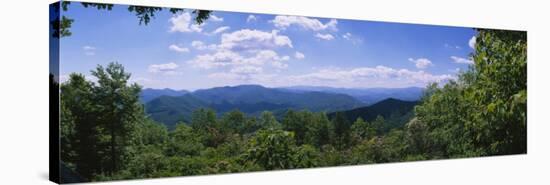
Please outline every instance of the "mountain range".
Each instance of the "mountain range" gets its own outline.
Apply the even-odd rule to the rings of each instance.
[[[179,96],[171,96],[172,91],[166,91],[167,95],[157,92],[153,95],[159,96],[144,103],[146,112],[152,119],[166,124],[169,128],[180,121],[189,122],[192,111],[198,108],[213,108],[219,115],[229,111],[237,109],[249,115],[259,115],[264,111],[270,111],[277,115],[282,115],[286,110],[291,109],[299,110],[306,109],[313,111],[323,111],[328,112],[351,109],[363,106],[362,102],[349,95],[332,93],[318,92],[296,92],[284,91],[279,89],[269,88],[257,85],[242,85],[231,87],[227,86],[201,90],[185,93]],[[144,97],[151,98],[150,94]],[[141,99],[146,101],[146,98]]]
[[[321,87],[312,87],[306,86],[282,88],[269,88],[258,85],[240,85],[238,86],[228,86],[197,90],[192,92],[184,90],[160,89],[144,89],[140,96],[141,101],[145,104],[146,113],[153,119],[166,125],[171,129],[178,121],[189,122],[191,114],[195,109],[202,108],[212,108],[220,115],[226,112],[237,109],[251,116],[258,116],[264,111],[272,111],[277,117],[281,117],[288,109],[301,110],[305,109],[316,112],[322,111],[326,112],[349,111],[350,120],[354,120],[355,113],[370,105],[375,106],[371,109],[385,108],[373,103],[390,98],[395,98],[388,101],[391,105],[386,106],[401,106],[393,103],[398,102],[400,98],[407,100],[419,100],[422,88],[385,89],[352,89]],[[373,113],[379,113],[369,109],[368,114]]]
[[[370,105],[386,99],[391,98],[408,101],[415,101],[420,99],[423,94],[424,88],[417,87],[395,88],[340,88],[317,86],[293,86],[289,87],[284,87],[279,89],[296,92],[313,91],[334,93],[345,94],[352,96],[366,104]]]
[[[148,102],[152,100],[161,96],[181,96],[186,94],[190,92],[186,90],[175,90],[167,88],[163,89],[157,89],[145,88],[147,89],[143,89],[140,94],[140,100],[144,103]]]

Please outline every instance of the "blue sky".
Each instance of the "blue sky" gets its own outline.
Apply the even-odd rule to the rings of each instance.
[[[210,18],[201,26],[192,23],[194,16],[187,11],[175,15],[166,10],[159,12],[147,26],[139,25],[139,21],[135,15],[127,11],[127,6],[117,5],[110,11],[101,11],[91,8],[85,8],[74,2],[64,14],[75,20],[71,29],[73,36],[61,38],[60,69],[61,81],[67,78],[68,74],[75,72],[90,76],[90,70],[113,61],[123,64],[128,72],[132,73],[131,80],[149,88],[165,88],[193,90],[220,86],[246,84],[258,84],[270,87],[309,85],[354,88],[387,87],[391,88],[417,86],[423,87],[430,82],[444,82],[454,78],[459,70],[465,70],[472,62],[468,57],[472,51],[474,30],[470,28],[392,23],[293,16],[283,16],[215,11]]]

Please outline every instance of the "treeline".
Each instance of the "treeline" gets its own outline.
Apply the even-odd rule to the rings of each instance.
[[[427,155],[445,158],[513,154],[527,153],[527,33],[522,31],[494,30],[479,29],[476,38],[476,47],[471,59],[475,62],[468,71],[462,73],[457,81],[452,81],[440,89],[435,83],[429,86],[422,104],[415,109],[417,119],[412,125],[425,140],[419,142],[418,147],[423,148]]]
[[[81,74],[71,74],[69,80],[61,85],[61,158],[64,163],[90,181],[193,175],[347,165],[494,155],[526,153],[526,37],[524,32],[478,30],[476,52],[472,56],[475,62],[471,69],[461,74],[459,79],[440,87],[436,84],[430,85],[420,105],[415,108],[415,117],[404,126],[390,130],[384,129],[388,122],[381,116],[370,122],[361,119],[349,120],[342,114],[336,113],[330,120],[326,114],[307,111],[287,111],[282,120],[278,120],[269,112],[264,112],[258,117],[250,117],[236,110],[217,117],[215,111],[210,109],[198,109],[193,112],[189,123],[179,123],[173,131],[147,117],[139,100],[139,85],[127,83],[130,76],[120,64],[112,63],[106,68],[99,66],[92,73],[98,80],[94,82],[87,81]]]

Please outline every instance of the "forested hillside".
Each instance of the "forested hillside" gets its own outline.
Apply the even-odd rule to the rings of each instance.
[[[280,88],[280,89],[294,92],[312,92],[310,91],[325,92],[343,94],[349,95],[361,101],[367,105],[371,105],[386,99],[390,98],[408,101],[418,101],[422,96],[424,89],[419,87],[395,88],[337,88],[317,86],[295,86],[291,87]]]
[[[241,85],[232,87],[221,87],[199,90],[180,96],[162,96],[145,103],[145,112],[154,120],[166,124],[171,130],[177,122],[190,122],[192,111],[198,108],[209,108],[217,111],[219,117],[227,112],[234,110],[238,110],[250,116],[260,116],[263,111],[271,111],[279,120],[288,109],[300,110],[304,109],[316,112],[328,112],[352,109],[364,105],[362,102],[348,95],[322,92],[300,92],[300,93],[284,91],[273,88],[268,88],[258,85]]]
[[[186,91],[187,90],[174,90],[166,88],[164,89],[157,89],[145,88],[147,89],[143,89],[140,93],[140,99],[144,104],[156,98],[163,96],[182,96],[190,92]]]
[[[414,115],[414,107],[420,102],[412,101],[404,101],[391,98],[384,100],[370,106],[362,107],[345,111],[335,112],[328,114],[329,119],[333,119],[338,114],[342,114],[346,119],[351,120],[356,120],[359,118],[366,121],[371,122],[383,122],[386,124],[380,125],[382,131],[388,131],[392,129],[401,127],[407,123]]]
[[[61,120],[60,124],[61,159],[69,168],[90,181],[197,175],[281,169],[287,169],[379,163],[526,153],[527,103],[527,41],[525,32],[505,31],[478,29],[475,51],[472,55],[474,63],[469,70],[459,75],[458,79],[445,84],[430,84],[421,100],[411,113],[411,120],[404,125],[387,131],[386,120],[381,116],[373,120],[371,115],[365,117],[360,110],[349,114],[340,112],[330,116],[323,112],[311,112],[326,108],[315,99],[308,99],[307,103],[315,103],[316,110],[295,109],[284,113],[279,122],[271,111],[264,111],[258,116],[247,116],[243,111],[235,110],[220,113],[210,109],[199,108],[208,96],[209,101],[214,98],[206,92],[197,98],[184,95],[185,98],[162,96],[148,103],[158,105],[152,111],[162,112],[161,117],[181,114],[177,112],[164,111],[163,106],[175,106],[191,112],[187,121],[179,121],[172,130],[148,117],[140,100],[140,85],[128,83],[130,76],[119,63],[112,63],[107,66],[99,66],[91,72],[98,80],[94,82],[88,81],[83,74],[71,74],[68,80],[60,85],[61,93]],[[215,102],[223,105],[225,99],[230,103],[256,103],[273,98],[288,99],[281,104],[292,103],[303,104],[287,94],[276,94],[267,96],[237,95],[235,90],[224,94],[235,99],[223,98]],[[391,102],[389,104],[407,107],[413,106],[416,102],[403,103]],[[324,95],[313,94],[307,97],[323,97]],[[382,106],[376,109],[396,109]],[[345,102],[343,98],[335,103]],[[356,105],[338,104],[352,107]],[[366,114],[372,114],[370,109]]]

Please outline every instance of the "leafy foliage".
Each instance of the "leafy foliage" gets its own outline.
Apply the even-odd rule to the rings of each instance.
[[[133,144],[137,126],[143,119],[143,111],[138,99],[140,88],[137,84],[127,85],[130,74],[126,73],[121,64],[112,63],[106,68],[99,66],[91,73],[99,79],[97,84],[87,81],[82,74],[71,74],[67,83],[61,84],[61,117],[62,139],[64,148],[62,152],[67,155],[62,156],[62,160],[73,163],[77,171],[87,178],[101,172],[112,173],[122,168],[127,163],[131,150],[128,146]]]
[[[96,119],[99,112],[97,108],[94,104],[94,99],[92,91],[93,86],[90,82],[86,81],[83,75],[74,74],[69,75],[69,81],[61,85],[61,124],[61,156],[62,160],[69,162],[73,162],[77,171],[82,175],[87,178],[100,169],[98,163],[92,162],[101,160],[99,154],[94,151],[105,149],[101,143],[99,135],[100,129]]]
[[[286,169],[294,167],[293,160],[293,156],[295,152],[294,133],[285,131],[278,129],[261,129],[251,141],[249,148],[244,155],[245,161],[250,161],[259,165],[264,169],[268,170],[279,169]]]
[[[427,129],[428,147],[437,149],[438,153],[432,154],[441,157],[453,157],[516,154],[526,153],[526,143],[527,63],[526,32],[479,29],[476,39],[476,47],[472,57],[475,63],[470,70],[461,75],[459,81],[449,83],[440,89],[435,85],[430,86],[429,95],[425,97],[422,105],[416,108],[417,121]]]
[[[352,137],[356,140],[360,140],[369,139],[375,136],[376,136],[377,132],[376,128],[370,123],[369,123],[365,121],[361,118],[357,118],[357,119],[353,124],[351,127]]]

